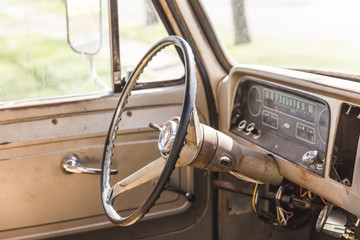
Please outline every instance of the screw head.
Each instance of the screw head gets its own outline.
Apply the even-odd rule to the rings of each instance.
[[[219,163],[220,168],[226,169],[224,168],[230,168],[232,167],[232,163],[231,159],[227,156],[222,156],[221,158],[220,156]]]

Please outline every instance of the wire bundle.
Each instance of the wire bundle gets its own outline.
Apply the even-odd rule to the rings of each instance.
[[[280,200],[284,189],[285,188],[281,186],[278,190],[275,197],[276,211],[276,219],[271,219],[271,222],[276,225],[282,226],[286,226],[287,225],[288,221],[294,214],[293,212],[287,211],[282,208],[280,204]],[[259,199],[259,193],[258,184],[255,184],[255,185],[252,198],[252,206],[255,213],[262,215],[261,212],[258,212],[257,207],[258,197]]]
[[[304,193],[302,193],[302,188],[300,185],[300,193],[299,193],[301,198],[304,198],[307,194],[310,201],[311,201],[316,198],[316,195],[312,193],[312,192],[308,190]],[[326,205],[326,201],[322,198],[324,197],[319,196],[324,204]]]
[[[284,210],[281,206],[280,201],[284,188],[281,186],[280,186],[275,196],[276,212],[278,222],[280,226],[286,226],[288,222],[289,219],[294,216],[294,213],[289,211]]]

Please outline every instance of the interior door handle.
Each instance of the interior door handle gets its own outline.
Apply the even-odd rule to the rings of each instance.
[[[83,165],[78,161],[78,156],[74,155],[69,155],[63,159],[61,163],[61,167],[65,172],[70,173],[75,173],[94,174],[99,174],[101,173],[101,169],[94,168],[90,168]],[[115,169],[111,169],[110,172],[110,174],[117,174],[118,172],[119,171]]]

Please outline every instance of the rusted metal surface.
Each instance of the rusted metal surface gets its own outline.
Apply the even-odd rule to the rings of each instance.
[[[271,157],[245,147],[235,141],[230,137],[205,125],[202,125],[204,134],[203,144],[197,158],[190,166],[198,168],[203,168],[213,171],[225,172],[234,170],[239,173],[256,180],[273,184],[278,185],[283,181],[275,160]]]
[[[276,162],[275,159],[270,156],[258,152],[242,146],[242,155],[234,170],[245,175],[249,177],[267,182],[270,182],[275,185],[279,185],[283,180]]]
[[[196,159],[190,166],[197,168],[201,168],[203,169],[207,167],[211,162],[214,156],[217,149],[218,141],[216,131],[215,131],[211,128],[205,125],[202,125],[203,129],[204,139],[201,149]]]

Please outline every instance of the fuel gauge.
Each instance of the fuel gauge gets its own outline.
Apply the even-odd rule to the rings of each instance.
[[[261,93],[258,87],[254,86],[253,86],[249,89],[247,102],[249,111],[251,115],[255,117],[259,115],[261,110],[262,100]]]
[[[328,130],[329,128],[329,111],[326,109],[325,109],[321,111],[318,122],[318,128],[320,139],[325,145],[327,141]]]

